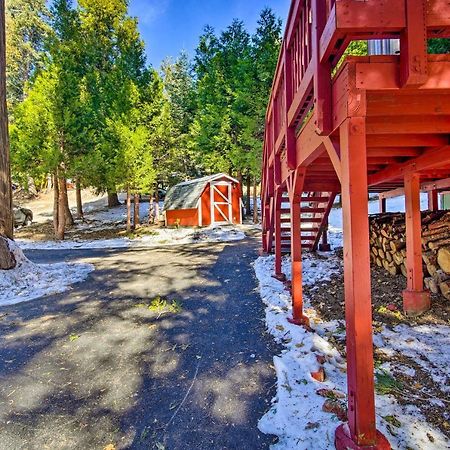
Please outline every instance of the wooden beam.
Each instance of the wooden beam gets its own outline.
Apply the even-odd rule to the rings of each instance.
[[[368,154],[370,155],[379,148],[388,150],[390,155],[392,149],[398,151],[402,150],[406,152],[410,151],[415,152],[420,152],[420,149],[414,147],[439,147],[450,143],[449,141],[449,137],[445,135],[442,136],[430,134],[420,134],[414,133],[412,134],[381,135],[373,134],[367,136],[367,140]],[[404,156],[418,156],[413,154]]]
[[[407,173],[430,169],[434,167],[438,167],[444,164],[448,164],[450,161],[450,147],[448,145],[437,149],[429,150],[418,157],[401,164],[393,165],[373,175],[370,175],[368,181],[370,186],[376,185],[385,182],[403,177]]]
[[[450,127],[450,115],[444,115],[440,116],[435,116],[424,121],[422,116],[417,116],[381,117],[368,117],[367,122],[367,134],[391,134],[395,135],[399,134],[418,133],[428,134],[433,133],[449,135]]]
[[[450,178],[446,178],[446,179],[439,180],[431,182],[423,183],[422,182],[421,189],[421,190],[426,191],[435,190],[433,189],[440,190],[450,188]]]
[[[324,137],[324,144],[328,154],[337,176],[341,182],[341,168],[340,149],[339,142],[333,142],[332,138],[328,137]]]

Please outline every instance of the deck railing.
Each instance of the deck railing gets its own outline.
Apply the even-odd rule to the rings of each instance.
[[[313,119],[319,134],[330,134],[332,125],[332,72],[352,40],[362,40],[386,38],[399,38],[401,43],[400,78],[404,85],[419,85],[426,77],[426,37],[450,37],[450,17],[447,0],[390,0],[384,3],[377,0],[293,0],[291,6],[267,112],[264,157],[264,164],[273,164],[275,155],[285,152],[288,167],[294,169],[296,165],[295,135],[313,109]],[[408,33],[408,29],[413,29],[414,33]],[[263,184],[265,177],[263,169]]]

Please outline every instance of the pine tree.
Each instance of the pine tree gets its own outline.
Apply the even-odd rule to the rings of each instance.
[[[44,50],[44,43],[50,32],[49,19],[49,12],[47,8],[45,0],[7,0],[6,22],[7,32],[7,85],[8,101],[9,105],[12,110],[16,104],[24,99],[26,84],[31,80],[38,69],[42,67],[45,55]]]
[[[182,52],[177,60],[173,62],[169,59],[165,60],[162,66],[164,89],[166,95],[169,103],[170,119],[172,123],[173,140],[174,144],[172,163],[172,182],[184,180],[194,177],[198,175],[198,169],[189,141],[189,133],[192,125],[196,110],[195,93],[195,85],[190,62],[186,53]]]

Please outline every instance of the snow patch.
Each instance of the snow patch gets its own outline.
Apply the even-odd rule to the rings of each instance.
[[[412,327],[405,325],[399,325],[391,329],[385,328],[376,336],[375,345],[382,351],[387,353],[391,356],[396,353],[411,358],[425,370],[430,375],[434,382],[440,385],[443,392],[450,392],[450,327],[443,325],[423,325]]]
[[[274,256],[259,257],[254,264],[261,297],[266,306],[266,325],[276,341],[284,346],[280,355],[273,357],[277,376],[277,395],[272,401],[272,407],[260,420],[258,426],[262,432],[279,436],[279,442],[272,446],[272,450],[323,450],[334,449],[334,436],[336,428],[341,422],[334,414],[326,413],[322,409],[326,399],[316,393],[320,389],[329,389],[347,395],[346,363],[338,351],[330,342],[329,337],[345,338],[345,330],[338,321],[322,321],[308,299],[305,297],[305,313],[310,319],[313,332],[308,332],[302,327],[292,325],[286,320],[292,316],[291,298],[283,283],[273,278],[274,268]],[[433,428],[415,405],[400,405],[392,395],[376,395],[377,428],[389,439],[393,448],[400,450],[439,450],[450,448],[450,440],[438,430]],[[394,351],[404,351],[407,344],[421,354],[427,353],[443,374],[448,374],[449,361],[448,342],[449,330],[440,330],[434,335],[423,327],[417,327],[410,330],[394,330],[391,335],[387,329],[381,336],[377,336],[377,344],[386,349],[392,347]],[[341,261],[334,256],[319,259],[311,255],[304,255],[304,284],[310,285],[328,278],[340,270]],[[320,383],[310,375],[319,369],[318,356],[322,359],[327,381]],[[290,278],[290,262],[286,257],[283,261],[283,272]],[[414,337],[414,343],[407,340]],[[407,375],[415,376],[411,371]],[[447,349],[447,360],[444,355]]]
[[[9,248],[15,257],[17,264],[15,269],[7,271],[0,271],[0,306],[9,305],[32,300],[48,295],[60,293],[69,289],[71,285],[82,281],[87,278],[88,274],[94,270],[94,266],[90,264],[57,263],[49,265],[45,264],[36,264],[27,259],[18,245],[12,241],[8,241]]]
[[[215,242],[227,242],[243,240],[246,236],[245,232],[240,229],[229,226],[213,226],[201,229],[189,228],[181,228],[177,229],[165,228],[157,229],[154,233],[133,239],[127,238],[88,240],[43,241],[35,241],[22,239],[17,241],[22,248],[29,250],[35,249],[44,250],[63,249],[67,250],[72,249],[110,249],[133,248],[145,248],[163,245],[176,245]]]

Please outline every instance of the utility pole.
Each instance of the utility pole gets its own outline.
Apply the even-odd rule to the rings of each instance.
[[[5,0],[0,0],[0,235],[13,239],[12,191],[11,178],[8,121],[6,94],[6,48],[5,15]]]

